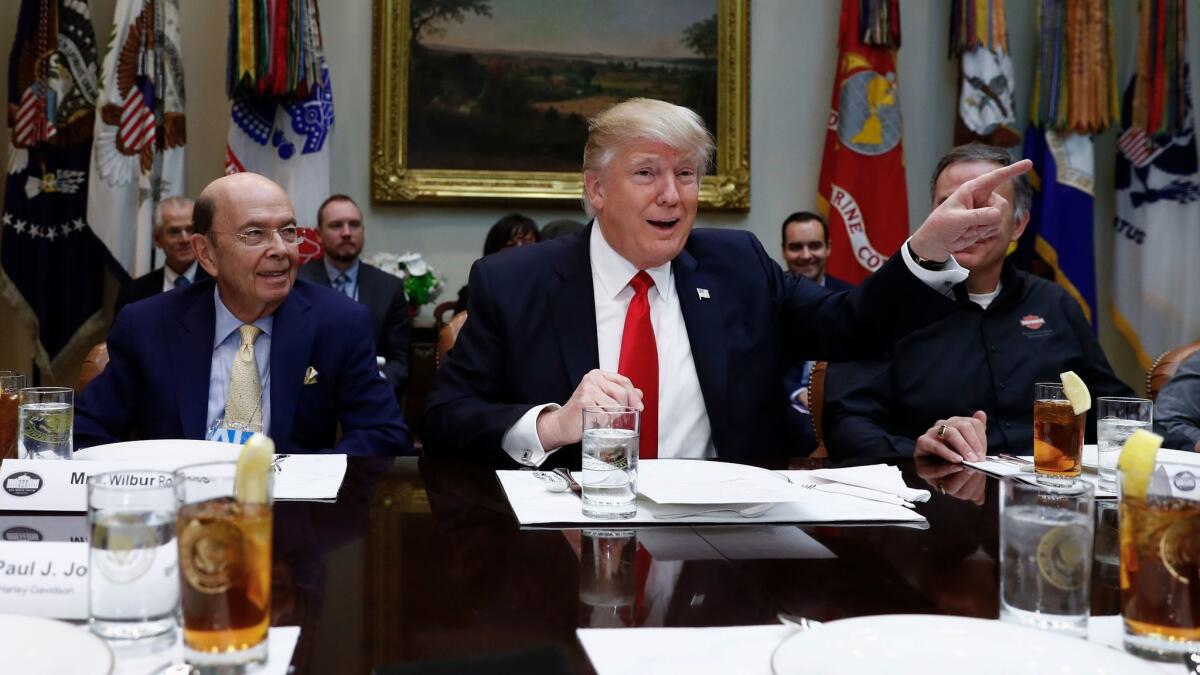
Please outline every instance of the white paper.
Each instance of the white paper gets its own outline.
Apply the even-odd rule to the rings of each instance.
[[[644,498],[637,499],[638,513],[634,518],[623,520],[606,520],[587,518],[582,515],[581,499],[571,491],[551,493],[530,471],[497,471],[497,475],[518,520],[522,525],[547,524],[594,526],[614,526],[638,524],[665,524],[688,525],[707,523],[732,524],[761,523],[842,523],[867,522],[926,523],[925,518],[915,511],[899,506],[847,496],[802,489],[797,493],[797,501],[778,504],[763,514],[753,517],[744,517],[725,512],[673,519],[658,519],[655,515],[696,511],[702,508],[695,505],[663,505]]]
[[[87,620],[89,607],[87,566],[89,550],[86,543],[45,542],[39,543],[14,542],[0,542],[0,609],[5,613],[22,614],[56,619]]]
[[[833,482],[870,489],[894,495],[911,502],[925,502],[932,496],[928,490],[908,488],[898,467],[885,464],[877,464],[864,466],[783,472],[795,481],[794,473],[804,477],[814,477]]]
[[[86,482],[89,476],[109,471],[132,470],[154,470],[170,472],[195,460],[165,457],[154,459],[96,460],[81,461],[61,460],[6,459],[0,466],[0,510],[84,512],[87,508]],[[342,454],[275,455],[274,495],[276,500],[336,499],[346,468],[346,455]]]
[[[963,464],[979,470],[990,475],[1000,478],[1020,474],[1026,474],[1032,479],[1035,473],[1032,461],[1032,456],[1026,457],[1031,463],[1018,465],[1010,461],[1002,460],[990,457],[982,462],[964,461]],[[1095,473],[1082,472],[1079,478],[1092,484],[1095,488],[1095,499],[1115,499],[1118,495],[1113,491],[1100,487],[1098,482],[1099,478]]]
[[[662,460],[646,460],[639,463],[637,492],[659,504],[696,505],[735,504],[742,505],[790,502],[796,501],[803,489],[782,478],[779,473],[757,467],[726,462],[666,459]]]
[[[652,556],[655,561],[737,560],[749,559],[831,559],[837,556],[797,526],[763,526],[750,529],[740,527],[710,526],[702,528],[642,528],[637,531],[637,540]]]
[[[116,663],[113,675],[144,675],[157,672],[170,664],[183,663],[182,635],[180,631],[176,631],[175,641],[169,646],[165,645],[153,651],[137,650],[138,645],[131,645],[132,649],[119,646],[113,647]],[[300,628],[295,626],[270,627],[268,635],[268,660],[261,669],[253,671],[255,675],[287,675],[292,658],[300,633]]]

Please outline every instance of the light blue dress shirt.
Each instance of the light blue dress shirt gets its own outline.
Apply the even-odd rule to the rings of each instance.
[[[214,293],[215,315],[215,326],[205,433],[209,431],[217,420],[224,417],[233,361],[241,343],[239,329],[243,322],[235,317],[221,300],[220,293],[218,289]],[[256,320],[253,324],[263,331],[254,343],[255,357],[260,379],[261,389],[262,423],[264,432],[270,435],[271,407],[270,394],[270,357],[273,322],[273,315]]]
[[[334,280],[341,274],[345,274],[349,280],[345,293],[350,299],[358,300],[358,291],[357,278],[360,266],[357,259],[352,266],[343,272],[335,267],[330,263],[329,259],[326,255],[322,260],[332,287],[336,290],[338,290]]]

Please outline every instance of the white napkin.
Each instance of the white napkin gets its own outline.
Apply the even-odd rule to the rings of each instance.
[[[597,526],[648,524],[669,524],[690,525],[706,523],[735,524],[758,523],[823,523],[886,522],[926,524],[925,518],[912,510],[899,506],[842,495],[810,490],[799,490],[794,502],[778,504],[758,516],[746,517],[727,512],[713,513],[673,519],[659,519],[654,516],[705,510],[705,505],[662,505],[645,498],[637,498],[638,513],[634,518],[625,520],[602,520],[587,518],[582,515],[580,498],[571,492],[550,493],[531,471],[497,471],[497,475],[518,521],[523,525],[543,524]]]
[[[274,484],[274,495],[277,500],[311,500],[336,499],[347,468],[347,456],[343,454],[293,454],[291,455],[277,455],[275,459],[276,474]]]
[[[963,464],[993,476],[1001,478],[1019,474],[1026,474],[1032,476],[1034,472],[1033,464],[1018,464],[993,457],[989,457],[983,461],[964,461]],[[1095,497],[1101,499],[1114,499],[1118,495],[1114,492],[1099,486],[1097,473],[1081,472],[1080,478],[1092,484],[1095,488]],[[1032,456],[1024,458],[1032,461]]]
[[[113,647],[116,662],[112,675],[144,675],[156,672],[169,665],[183,662],[182,634],[177,630],[174,644],[161,650],[151,650],[137,644]],[[257,675],[287,675],[300,632],[300,628],[295,626],[271,627],[268,634],[268,661],[261,669],[254,671]]]
[[[832,482],[865,488],[894,495],[910,502],[922,502],[930,500],[931,494],[928,490],[910,488],[906,485],[898,468],[887,464],[876,464],[832,469],[822,469],[799,472],[785,472],[789,474],[794,473],[820,478]]]

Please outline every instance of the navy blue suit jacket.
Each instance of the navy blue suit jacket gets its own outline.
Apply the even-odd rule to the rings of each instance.
[[[298,279],[288,297],[275,312],[271,345],[271,433],[279,453],[329,451],[357,455],[412,454],[412,440],[388,383],[378,373],[368,309],[337,293]],[[79,448],[137,438],[203,439],[207,430],[207,409],[215,325],[214,282],[209,280],[130,304],[117,316],[108,338],[110,364],[79,394],[75,415],[75,445]],[[309,366],[317,371],[316,383],[303,383]],[[339,442],[336,437],[339,422],[343,433]]]
[[[789,453],[784,437],[787,402],[780,394],[787,346],[818,359],[846,359],[865,354],[882,354],[890,341],[951,311],[954,303],[916,279],[897,256],[851,293],[833,293],[805,279],[784,273],[751,232],[695,229],[671,267],[718,458],[728,460],[786,457]],[[427,400],[423,435],[428,453],[462,453],[496,463],[512,463],[500,447],[503,434],[531,407],[548,402],[565,403],[587,372],[598,367],[597,334],[589,250],[590,227],[577,234],[527,246],[512,248],[476,261],[470,273],[468,319],[439,371]],[[579,444],[551,455],[551,465],[579,465]]]

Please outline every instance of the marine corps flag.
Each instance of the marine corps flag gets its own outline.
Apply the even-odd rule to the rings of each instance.
[[[184,146],[186,139],[182,58],[180,49],[178,0],[117,0],[110,43],[105,59],[95,122],[95,141],[91,160],[88,221],[98,237],[104,242],[115,261],[131,276],[139,276],[152,270],[152,222],[154,206],[163,199],[184,194]]]
[[[898,0],[842,0],[839,34],[839,56],[818,189],[818,209],[827,217],[832,250],[827,273],[856,284],[884,263],[908,237],[908,217],[895,55],[900,42]]]
[[[92,346],[81,341],[101,323],[103,252],[86,223],[87,177],[96,89],[96,45],[88,4],[77,0],[24,0],[21,5],[9,66],[7,120],[11,136],[0,237],[0,292],[18,311],[11,325],[26,327],[36,336],[35,359],[38,366],[51,373],[78,350]]]

